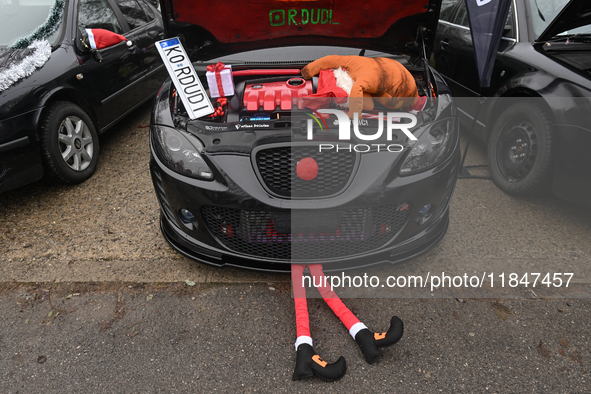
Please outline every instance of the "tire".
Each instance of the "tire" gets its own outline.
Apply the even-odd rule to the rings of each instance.
[[[78,106],[70,102],[61,101],[51,104],[41,123],[41,150],[44,167],[46,173],[52,181],[64,184],[77,184],[91,177],[95,171],[98,163],[99,153],[99,140],[94,125],[87,114]]]
[[[506,109],[500,116],[494,127],[489,139],[487,156],[491,176],[495,184],[506,193],[515,196],[525,196],[541,192],[548,188],[553,163],[554,143],[552,124],[547,110],[537,104],[529,103],[518,103]]]

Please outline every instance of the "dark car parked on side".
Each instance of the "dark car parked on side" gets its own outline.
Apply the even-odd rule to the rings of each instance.
[[[400,262],[425,252],[444,236],[449,222],[449,207],[459,164],[459,130],[455,106],[446,83],[426,62],[437,23],[440,0],[420,1],[369,2],[360,8],[355,1],[266,3],[221,2],[166,0],[161,7],[168,26],[167,35],[184,37],[187,53],[194,53],[194,68],[206,88],[206,65],[219,61],[232,66],[235,93],[228,96],[220,117],[190,119],[175,85],[170,79],[165,82],[154,104],[150,133],[152,179],[161,209],[161,230],[176,251],[201,262],[217,266],[237,266],[261,270],[290,271],[292,262],[322,263],[326,271],[386,262]],[[303,80],[299,69],[319,58],[334,54],[393,58],[402,64],[411,75],[426,106],[416,111],[416,121],[410,128],[413,138],[398,131],[389,138],[401,147],[397,154],[366,145],[378,126],[379,112],[387,113],[387,107],[364,113],[358,124],[361,133],[340,140],[340,124],[350,125],[348,118],[316,117],[317,126],[293,92],[303,89],[317,93],[319,77]],[[299,172],[305,162],[316,167],[311,178]],[[311,140],[304,131],[308,120],[309,128],[318,139]],[[171,39],[158,45],[178,45],[178,40]],[[339,149],[321,150],[319,142]]]
[[[591,81],[591,3],[583,0],[513,0],[493,71],[490,88],[480,90],[466,8],[464,0],[446,0],[443,5],[431,59],[432,65],[443,75],[457,99],[459,118],[463,125],[471,127],[481,101],[474,133],[488,144],[488,165],[493,181],[505,192],[514,195],[529,195],[551,186],[557,197],[591,207]]]
[[[44,174],[61,183],[78,183],[90,177],[96,169],[99,152],[99,134],[112,126],[129,112],[154,96],[167,74],[153,42],[163,37],[163,26],[160,12],[151,4],[143,0],[46,0],[30,1],[0,0],[0,125],[0,193],[39,180]],[[125,36],[132,45],[123,42],[96,52],[84,45],[85,29],[106,29]]]

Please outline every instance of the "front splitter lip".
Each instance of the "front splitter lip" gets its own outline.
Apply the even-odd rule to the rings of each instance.
[[[282,273],[290,273],[292,262],[287,261],[279,262],[262,258],[245,256],[225,251],[208,250],[195,245],[181,237],[172,224],[166,219],[165,215],[161,213],[160,218],[160,225],[162,233],[167,241],[176,251],[189,258],[201,263],[219,268],[228,267],[239,268],[263,272]],[[432,248],[442,239],[446,232],[449,224],[449,208],[440,218],[434,228],[422,237],[404,246],[395,245],[377,252],[369,253],[365,256],[349,258],[340,258],[338,262],[329,262],[325,263],[315,260],[313,264],[323,264],[323,271],[328,272],[356,269],[384,263],[398,263],[413,259],[427,252]],[[294,263],[303,264],[299,261]]]

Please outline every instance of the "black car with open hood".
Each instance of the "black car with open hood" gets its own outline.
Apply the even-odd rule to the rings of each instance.
[[[177,251],[205,264],[275,271],[289,271],[291,262],[321,262],[327,270],[406,260],[428,250],[445,234],[449,221],[449,203],[454,189],[459,160],[459,130],[455,106],[446,83],[426,62],[439,13],[440,1],[354,3],[350,1],[217,1],[162,0],[161,6],[169,39],[156,44],[180,57],[169,61],[169,73],[175,77],[164,82],[153,106],[150,134],[152,179],[161,209],[161,226],[164,236]],[[384,63],[398,68],[402,81],[385,72],[369,73],[378,80],[381,91],[363,99],[363,110],[354,111],[356,78],[353,66],[326,67],[309,75],[300,69],[328,58],[368,65],[363,70],[386,70]],[[188,95],[191,90],[194,98],[207,95],[212,110],[195,117]],[[194,79],[186,69],[185,56],[190,57],[199,82],[188,88],[181,81]],[[401,83],[412,95],[385,96],[392,83]],[[178,46],[182,41],[186,54]]]

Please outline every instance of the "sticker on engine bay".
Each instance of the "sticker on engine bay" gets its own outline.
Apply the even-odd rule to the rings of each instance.
[[[176,87],[181,99],[190,118],[195,119],[208,115],[214,112],[214,108],[193,67],[191,62],[178,38],[169,39],[156,42],[158,51],[163,60],[168,72]]]

